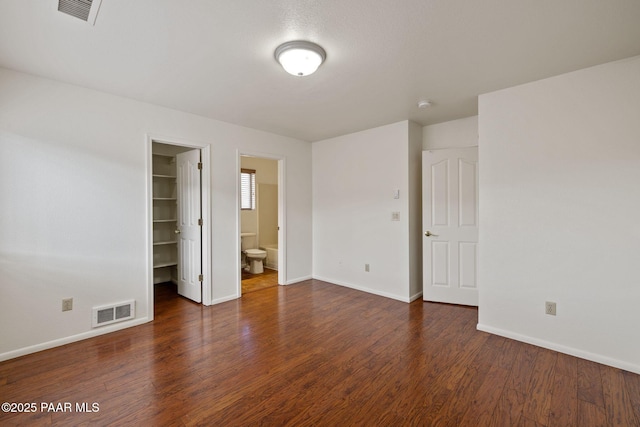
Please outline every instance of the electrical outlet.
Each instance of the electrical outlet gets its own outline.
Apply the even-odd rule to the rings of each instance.
[[[73,308],[73,298],[67,298],[62,300],[62,311],[71,311]]]
[[[400,212],[392,212],[392,215],[391,220],[394,221],[400,221]]]
[[[365,264],[365,272],[369,272],[370,270],[370,266],[367,262],[367,264]]]
[[[547,301],[546,303],[545,301],[545,313],[549,315],[556,315],[556,303]]]

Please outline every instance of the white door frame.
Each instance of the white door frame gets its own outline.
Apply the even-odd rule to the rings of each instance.
[[[212,260],[211,255],[212,251],[211,218],[211,176],[212,152],[210,144],[151,134],[146,134],[146,149],[147,205],[146,225],[147,239],[147,302],[149,309],[149,318],[153,321],[154,311],[153,258],[153,210],[152,193],[153,189],[152,168],[152,143],[154,142],[197,149],[201,149],[201,160],[203,165],[201,178],[202,194],[202,214],[203,218],[202,235],[202,272],[203,276],[202,289],[202,305],[211,305],[212,297]]]
[[[242,280],[240,267],[241,263],[241,191],[240,177],[241,171],[241,157],[246,156],[274,160],[278,161],[278,224],[279,228],[278,233],[278,285],[287,285],[286,272],[286,200],[286,188],[285,184],[286,180],[286,158],[282,156],[262,152],[242,151],[238,150],[237,155],[236,174],[237,178],[236,205],[236,227],[237,245],[235,249],[238,258],[237,279],[237,297],[241,297],[242,293],[242,289],[241,280]]]

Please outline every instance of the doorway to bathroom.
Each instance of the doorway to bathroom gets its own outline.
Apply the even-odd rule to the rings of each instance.
[[[282,221],[281,208],[282,194],[280,186],[282,176],[280,164],[283,160],[247,155],[240,155],[240,228],[241,268],[240,293],[244,294],[267,288],[274,287],[282,283],[282,263],[279,255],[282,251],[281,234],[280,225]]]

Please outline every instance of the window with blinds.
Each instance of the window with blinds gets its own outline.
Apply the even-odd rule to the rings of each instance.
[[[241,169],[241,210],[255,210],[255,177],[256,171],[251,169]]]

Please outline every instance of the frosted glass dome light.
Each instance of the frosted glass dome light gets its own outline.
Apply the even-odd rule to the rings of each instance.
[[[326,58],[326,53],[323,48],[316,44],[305,41],[290,41],[278,46],[275,51],[275,58],[287,72],[295,76],[306,76],[314,73]]]

